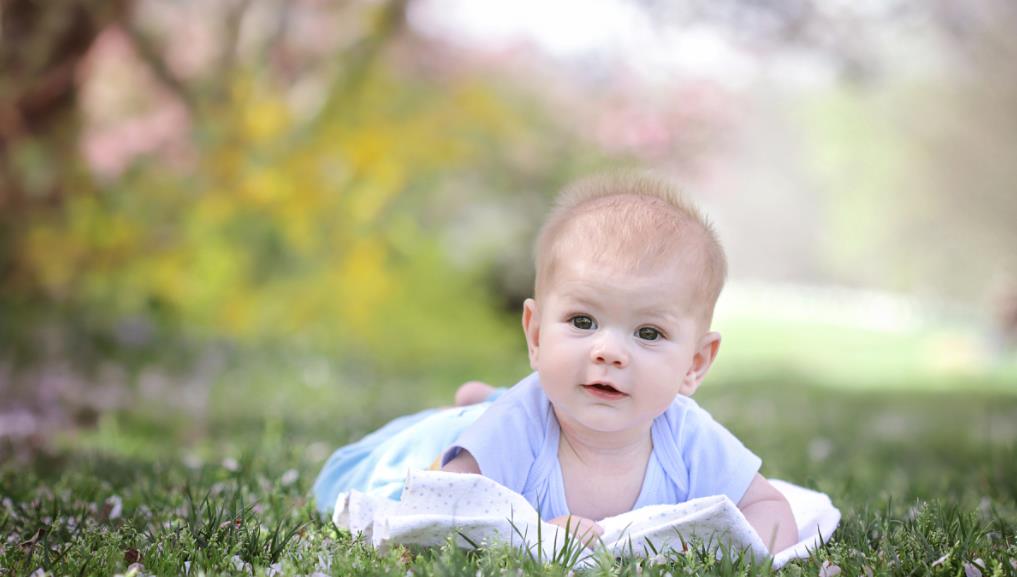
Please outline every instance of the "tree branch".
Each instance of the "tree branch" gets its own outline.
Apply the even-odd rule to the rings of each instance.
[[[291,83],[293,74],[290,54],[287,49],[286,44],[292,17],[292,4],[286,0],[282,0],[278,5],[275,28],[259,51],[261,55],[261,59],[275,69],[284,82]]]
[[[121,27],[134,47],[137,55],[152,72],[160,83],[182,102],[187,110],[193,115],[197,113],[197,99],[182,79],[170,68],[161,51],[152,38],[140,29],[130,16],[122,20]]]
[[[290,138],[286,139],[283,152],[293,151],[303,144],[316,138],[328,118],[336,111],[342,109],[359,87],[367,73],[378,58],[387,44],[401,31],[405,23],[405,16],[408,0],[393,0],[384,7],[378,17],[374,32],[368,35],[352,47],[347,58],[336,60],[345,64],[336,72],[329,89],[329,96],[318,112],[294,131]]]
[[[228,86],[228,79],[237,59],[239,47],[239,40],[244,17],[251,5],[251,0],[238,0],[225,14],[222,31],[223,41],[217,64],[214,68],[214,73],[210,80],[214,83],[212,92],[218,97],[224,97]]]

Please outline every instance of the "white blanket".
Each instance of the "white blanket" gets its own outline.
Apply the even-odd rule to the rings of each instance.
[[[379,551],[396,544],[433,546],[443,544],[451,534],[460,547],[499,542],[526,548],[535,554],[539,551],[550,560],[565,542],[565,529],[540,520],[536,511],[522,496],[483,476],[432,471],[410,471],[400,501],[354,491],[339,494],[332,519],[338,527],[360,534]],[[682,550],[687,542],[694,539],[717,548],[726,546],[734,550],[746,550],[760,558],[769,556],[767,548],[734,503],[726,496],[719,495],[691,500],[681,504],[650,506],[598,521],[604,531],[597,546],[604,546],[615,556],[647,555],[670,548]],[[840,513],[826,495],[781,481],[770,480],[790,502],[798,526],[799,543],[773,556],[773,567],[779,568],[794,558],[805,558],[833,533],[840,520]],[[586,554],[584,562],[592,562],[592,556]]]

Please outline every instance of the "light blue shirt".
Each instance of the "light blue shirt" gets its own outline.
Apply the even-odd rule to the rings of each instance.
[[[482,474],[523,495],[540,513],[543,519],[553,519],[568,514],[561,468],[557,457],[560,429],[550,403],[540,385],[538,375],[534,372],[502,395],[471,425],[467,427],[442,457],[443,465],[465,449],[476,459]],[[640,492],[633,509],[658,504],[675,504],[699,497],[722,494],[738,504],[760,467],[762,461],[688,396],[678,396],[665,413],[654,419],[651,429],[653,447]]]

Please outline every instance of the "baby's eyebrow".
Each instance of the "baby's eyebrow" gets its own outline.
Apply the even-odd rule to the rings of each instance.
[[[563,291],[562,298],[569,301],[573,301],[580,305],[589,306],[595,306],[597,303],[595,296],[591,296],[585,291],[581,290],[571,290]]]
[[[653,320],[661,320],[666,323],[674,323],[678,321],[681,315],[676,313],[671,307],[655,305],[640,307],[635,309],[636,316]],[[580,289],[576,290],[564,291],[562,295],[563,299],[576,306],[594,308],[600,304],[596,296],[591,296]]]
[[[679,316],[672,311],[655,307],[649,307],[647,308],[637,309],[636,314],[642,317],[647,317],[655,319],[661,319],[667,322],[674,322],[678,320]]]

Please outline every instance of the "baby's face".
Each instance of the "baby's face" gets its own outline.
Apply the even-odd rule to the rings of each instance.
[[[693,392],[701,375],[696,376],[704,339],[717,338],[716,333],[706,334],[695,278],[687,270],[675,265],[635,274],[580,258],[560,265],[538,302],[527,300],[524,320],[532,367],[540,373],[541,382],[560,419],[593,431],[618,432],[648,427],[654,418],[663,413],[678,394]]]

